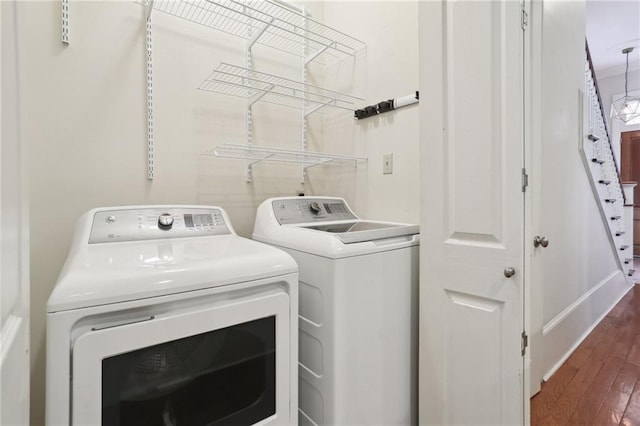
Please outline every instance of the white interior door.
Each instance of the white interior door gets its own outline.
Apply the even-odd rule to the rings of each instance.
[[[0,2],[0,43],[1,47],[0,92],[0,278],[0,425],[29,425],[29,324],[28,219],[23,185],[17,111],[18,107],[17,62],[15,20],[15,2]]]
[[[528,402],[523,396],[524,377],[522,347],[524,288],[524,198],[522,180],[524,134],[523,105],[523,34],[520,3],[511,0],[481,1],[446,1],[420,4],[420,27],[421,157],[422,171],[420,325],[420,423],[425,424],[510,424],[523,424]]]

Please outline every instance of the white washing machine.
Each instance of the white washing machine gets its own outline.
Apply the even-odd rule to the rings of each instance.
[[[270,198],[258,207],[253,238],[286,250],[299,264],[299,424],[306,425],[403,425],[417,424],[417,356],[419,229],[417,225],[361,220],[351,210],[344,199],[332,197]]]
[[[47,425],[228,425],[233,424],[288,425],[297,423],[297,319],[298,279],[296,262],[283,251],[236,235],[225,212],[219,207],[187,206],[137,206],[96,209],[85,214],[79,221],[67,260],[47,306],[47,362],[46,415]]]

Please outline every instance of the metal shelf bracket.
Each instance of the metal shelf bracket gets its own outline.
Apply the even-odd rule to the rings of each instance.
[[[275,86],[274,85],[270,85],[263,91],[259,91],[261,92],[257,93],[250,98],[248,102],[250,107],[251,106],[252,106],[270,92]]]
[[[260,28],[252,35],[247,44],[249,49],[257,42],[262,35],[269,27],[273,22],[275,18],[272,17],[268,18],[266,23],[263,24],[261,28]]]
[[[331,42],[313,53],[305,57],[304,64],[305,65],[309,64],[311,62],[316,58],[326,51],[330,48],[336,48],[337,44],[336,42]]]
[[[153,9],[154,0],[150,0],[148,4],[146,23],[146,52],[147,58],[146,67],[147,101],[147,178],[151,181],[154,177],[154,143],[153,120],[153,80],[152,57],[152,29],[151,12]]]
[[[335,105],[335,99],[331,99],[321,104],[315,105],[310,108],[306,109],[304,113],[305,118],[310,115],[327,105]]]
[[[61,39],[64,44],[69,45],[69,0],[61,0],[62,18],[62,22],[61,20],[62,28]]]

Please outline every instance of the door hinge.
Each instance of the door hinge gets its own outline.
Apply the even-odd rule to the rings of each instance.
[[[524,356],[526,352],[526,348],[528,347],[528,335],[527,335],[524,330],[521,335],[521,355]]]
[[[526,192],[526,189],[528,185],[528,175],[525,168],[522,168],[522,181],[521,179],[522,187],[522,192]]]
[[[528,15],[525,6],[524,1],[521,1],[520,6],[521,4],[521,29],[524,30],[525,30],[528,25]]]

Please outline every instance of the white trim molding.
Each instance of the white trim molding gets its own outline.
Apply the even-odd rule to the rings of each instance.
[[[621,270],[615,270],[601,281],[594,286],[543,326],[543,341],[545,366],[543,380],[547,381],[600,322],[633,286],[633,284],[628,284]],[[584,327],[585,323],[589,324],[585,331]],[[574,336],[579,336],[576,340]]]

